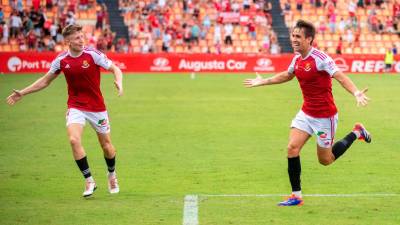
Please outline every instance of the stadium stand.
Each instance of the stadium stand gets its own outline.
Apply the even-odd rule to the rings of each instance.
[[[373,1],[367,0],[350,1],[340,0],[332,0],[326,1],[314,0],[306,2],[301,0],[295,1],[287,1],[281,0],[281,7],[284,11],[285,20],[287,27],[291,27],[298,19],[303,18],[310,20],[318,27],[318,33],[315,43],[317,47],[330,53],[361,54],[384,54],[387,48],[397,48],[400,43],[400,1],[389,0],[385,1],[377,0]]]

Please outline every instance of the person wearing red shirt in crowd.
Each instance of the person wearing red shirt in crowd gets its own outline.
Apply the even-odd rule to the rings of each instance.
[[[36,47],[37,38],[33,30],[29,31],[29,32],[27,36],[28,49],[30,50],[34,50]]]
[[[392,9],[393,17],[396,18],[400,18],[400,2],[399,0],[395,0],[397,1],[393,4]]]
[[[367,143],[371,142],[371,136],[361,123],[356,123],[352,131],[344,138],[334,143],[334,139],[338,121],[338,115],[332,92],[332,78],[336,79],[342,86],[345,89],[355,97],[358,105],[366,105],[369,99],[365,95],[366,89],[359,91],[350,78],[341,72],[330,57],[323,52],[312,47],[312,43],[315,37],[315,28],[312,23],[302,20],[298,20],[292,32],[291,37],[292,47],[296,53],[287,71],[279,73],[269,78],[264,79],[259,75],[254,79],[246,79],[243,84],[247,87],[256,87],[265,85],[280,84],[291,80],[296,77],[300,85],[302,91],[304,102],[301,109],[292,121],[290,130],[287,156],[288,160],[288,174],[292,189],[292,194],[287,200],[279,203],[278,206],[289,206],[300,205],[304,204],[301,194],[300,176],[301,172],[300,155],[301,149],[314,133],[317,137],[317,153],[319,161],[322,165],[329,165],[339,158],[352,144],[357,139],[364,139]]]
[[[26,95],[39,91],[49,86],[54,79],[63,71],[68,86],[68,109],[66,117],[67,132],[72,149],[73,156],[86,181],[85,190],[82,195],[85,197],[91,196],[97,187],[90,171],[85,151],[82,145],[81,140],[84,126],[87,120],[97,133],[98,140],[104,152],[104,156],[108,169],[108,182],[109,192],[113,194],[119,192],[119,188],[115,171],[115,158],[116,152],[114,147],[111,142],[109,118],[100,88],[100,69],[103,68],[113,73],[115,80],[114,82],[120,97],[123,93],[122,78],[122,72],[117,66],[102,53],[94,49],[84,48],[84,37],[81,25],[69,25],[64,28],[62,33],[68,46],[69,50],[61,53],[56,58],[51,64],[50,70],[43,76],[29,86],[21,90],[14,90],[12,94],[7,98],[7,103],[12,106],[19,101]]]

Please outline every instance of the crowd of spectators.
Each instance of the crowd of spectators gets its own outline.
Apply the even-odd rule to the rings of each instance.
[[[128,51],[145,53],[150,52],[172,52],[177,49],[181,49],[184,52],[194,52],[231,53],[238,52],[247,46],[247,42],[251,42],[256,52],[263,52],[275,54],[280,53],[280,48],[275,34],[271,28],[272,18],[270,14],[272,7],[272,1],[266,0],[188,0],[119,0],[120,10],[125,17],[125,22],[128,27],[131,43]],[[246,15],[246,20],[242,22],[241,15]]]
[[[400,0],[351,0],[347,1],[339,0],[312,0],[308,1],[300,0],[295,0],[294,5],[291,0],[282,1],[281,6],[289,28],[295,20],[294,17],[295,14],[305,17],[313,18],[318,30],[319,35],[330,34],[339,36],[336,42],[336,53],[341,54],[344,48],[365,47],[360,45],[360,38],[369,35],[400,35]],[[318,10],[323,11],[322,15],[318,15]],[[395,48],[395,42],[393,47]]]
[[[73,24],[77,22],[77,13],[86,11],[96,6],[96,2],[88,0],[48,0],[44,1],[36,0],[10,0],[7,6],[9,11],[8,17],[4,11],[3,6],[0,7],[0,44],[5,45],[18,46],[18,51],[27,51],[32,50],[40,52],[45,51],[62,51],[63,38],[61,34],[62,28],[69,24]],[[102,49],[106,49],[110,50],[112,46],[104,40],[108,40],[111,35],[108,27],[103,26],[106,9],[104,4],[97,4],[97,14],[104,14],[97,17],[97,22],[96,27],[102,35],[102,38],[99,39],[94,35],[95,29],[90,29],[88,34],[89,44],[96,46],[100,45]]]

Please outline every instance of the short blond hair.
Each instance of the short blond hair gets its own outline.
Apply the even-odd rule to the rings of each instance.
[[[81,32],[82,30],[82,26],[77,24],[69,24],[71,25],[67,25],[62,31],[62,34],[64,38],[68,37],[68,36],[77,32]]]

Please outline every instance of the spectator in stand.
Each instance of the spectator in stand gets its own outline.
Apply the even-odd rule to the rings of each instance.
[[[233,31],[233,25],[230,23],[226,23],[224,26],[224,34],[225,38],[224,41],[225,45],[233,45],[232,35]]]
[[[252,20],[254,19],[250,19],[248,23],[247,24],[247,29],[250,35],[251,39],[256,40],[257,37],[256,32],[256,26],[254,21]]]
[[[31,19],[26,14],[23,18],[23,31],[24,35],[27,35],[28,32],[34,29],[33,23]]]
[[[34,32],[33,31],[32,29],[31,32],[30,30],[27,36],[27,40],[28,48],[29,50],[33,50],[36,49],[37,38]]]
[[[54,18],[53,21],[50,27],[50,30],[49,28],[51,38],[56,42],[57,40],[57,30],[58,28],[57,23],[56,25]],[[93,47],[95,47],[94,45]]]
[[[398,52],[397,47],[395,43],[393,43],[393,48],[392,49],[393,55],[397,55]]]
[[[66,4],[67,6],[66,0],[58,0],[57,5],[57,16],[59,17],[63,15]]]
[[[217,23],[214,25],[214,29],[213,42],[215,46],[217,43],[222,43],[222,38],[221,25],[218,23]]]
[[[184,23],[182,26],[183,30],[183,38],[184,42],[188,49],[191,49],[191,28],[187,25],[189,24]]]
[[[27,50],[26,41],[26,39],[23,33],[19,33],[17,39],[17,43],[19,47],[19,51],[23,51],[22,52]]]
[[[239,13],[240,11],[240,5],[237,0],[234,0],[232,4],[232,11],[236,13]]]
[[[395,18],[400,19],[400,2],[399,0],[395,0],[397,1],[393,4],[392,8],[393,18]]]
[[[197,23],[194,23],[192,27],[191,28],[191,41],[197,45],[199,44],[200,30],[199,25],[198,27]]]
[[[349,28],[346,30],[346,40],[349,47],[354,47],[352,46],[354,41],[354,37],[353,30]]]
[[[341,34],[343,34],[345,31],[346,27],[348,27],[351,25],[347,25],[347,23],[342,16],[341,18],[338,25],[338,29]]]
[[[283,10],[282,14],[285,15],[289,15],[290,17],[292,13],[291,6],[290,2],[287,0],[284,4],[283,9],[281,10]]]
[[[321,21],[319,26],[318,28],[318,32],[323,35],[324,34],[326,33],[327,29],[326,23],[323,19],[323,21]]]
[[[280,48],[278,43],[276,39],[272,39],[271,47],[270,52],[272,54],[280,54]]]
[[[170,45],[172,38],[170,33],[168,32],[163,34],[162,43],[162,51],[165,52],[169,52],[170,50]]]
[[[243,9],[245,10],[249,10],[250,8],[250,1],[248,0],[243,0]]]
[[[331,33],[335,33],[336,29],[336,14],[334,11],[329,17],[329,25],[330,31]]]
[[[56,43],[57,42],[53,41],[55,40],[50,38],[48,41],[47,46],[46,44],[47,48],[47,51],[55,51]]]
[[[264,53],[269,54],[270,52],[271,43],[270,42],[270,34],[271,33],[267,32],[263,35],[262,43],[262,47],[264,48],[262,48]]]
[[[80,10],[84,10],[84,11],[88,10],[89,4],[89,0],[79,0],[79,8]]]
[[[299,11],[302,15],[303,4],[304,0],[296,0],[296,7],[297,11]]]
[[[20,16],[19,16],[15,11],[11,13],[10,22],[10,36],[13,38],[17,38],[17,37],[21,30],[22,26],[22,21]]]
[[[53,6],[53,0],[46,0],[46,8],[47,10],[51,10]]]
[[[389,16],[386,17],[385,27],[385,31],[390,34],[393,33],[394,33],[393,21],[391,17]]]
[[[336,50],[336,54],[340,55],[341,53],[342,55],[343,41],[342,37],[340,37],[340,38],[337,45]]]
[[[263,10],[265,17],[267,20],[268,24],[272,24],[272,18],[271,14],[272,8],[272,4],[270,0],[264,0],[264,5]]]
[[[365,7],[364,0],[358,0],[357,2],[357,6],[361,8],[364,8]]]
[[[69,11],[67,15],[67,17],[65,21],[65,22],[67,26],[70,25],[71,25],[75,24],[76,20],[75,22],[74,13],[71,11]]]
[[[95,28],[98,29],[102,30],[103,29],[103,25],[105,14],[104,9],[102,8],[99,10],[97,10],[96,15],[96,23]]]
[[[352,0],[350,0],[349,4],[348,5],[348,9],[349,15],[352,19],[353,18],[356,16],[356,11],[357,7],[356,3]]]
[[[16,8],[18,13],[21,15],[23,11],[24,7],[23,9],[23,5],[22,0],[17,0]]]
[[[4,44],[8,44],[9,40],[9,29],[7,23],[4,21],[1,22],[2,26],[3,32],[1,43]]]
[[[2,7],[0,7],[0,24],[3,20],[4,22],[4,13]]]

